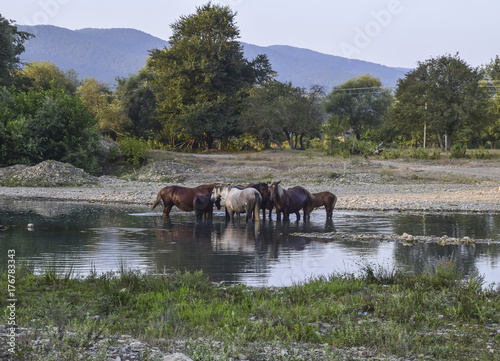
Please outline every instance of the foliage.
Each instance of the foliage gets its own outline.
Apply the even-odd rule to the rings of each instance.
[[[15,75],[16,80],[16,84],[19,84],[21,88],[37,91],[49,90],[52,88],[60,88],[71,94],[74,94],[80,82],[78,78],[78,74],[73,70],[63,71],[58,68],[55,63],[43,61],[44,62],[31,62],[24,65],[23,69],[19,70]]]
[[[489,113],[489,121],[486,127],[476,133],[479,133],[478,138],[488,140],[490,141],[493,149],[494,149],[496,144],[500,139],[500,61],[500,57],[497,55],[493,60],[482,69],[483,81],[482,85],[486,88],[490,95],[488,107]]]
[[[7,86],[11,85],[12,80],[11,76],[18,68],[20,64],[20,60],[19,55],[25,51],[24,42],[34,36],[26,32],[19,31],[17,27],[13,23],[13,21],[6,20],[0,13],[0,86]]]
[[[137,137],[156,140],[160,139],[161,125],[156,114],[157,106],[157,102],[151,84],[154,76],[150,68],[145,67],[136,74],[132,75],[128,78],[122,79],[117,79],[118,83],[118,87],[116,91],[116,96],[123,110],[123,113],[130,119],[130,123],[126,128],[131,134]]]
[[[238,124],[239,110],[242,100],[251,86],[268,78],[271,70],[266,56],[261,55],[252,61],[247,61],[243,55],[242,45],[238,42],[239,32],[235,24],[235,14],[226,6],[208,4],[198,7],[195,14],[184,16],[171,25],[173,33],[169,40],[170,47],[162,50],[154,49],[148,61],[148,65],[155,75],[152,82],[158,104],[158,111],[163,127],[163,135],[173,144],[178,141],[194,140],[204,145],[207,149],[211,149],[216,138],[222,140],[239,133]]]
[[[132,137],[126,137],[119,140],[119,144],[121,153],[125,158],[127,162],[131,163],[133,166],[137,167],[146,161],[149,151],[149,147],[147,141],[146,141]]]
[[[86,104],[90,111],[98,120],[97,127],[102,133],[115,137],[123,133],[132,123],[123,110],[121,103],[106,86],[93,78],[86,78],[78,88],[77,92],[82,98],[84,103]]]
[[[99,170],[99,158],[100,151],[99,136],[94,128],[95,120],[78,96],[70,95],[59,89],[38,92],[32,91],[23,92],[1,88],[0,93],[0,155],[0,164],[4,166],[21,163],[29,165],[48,159],[71,163],[86,170],[87,172],[94,173]]]
[[[293,87],[291,83],[284,83],[274,80],[253,88],[245,102],[241,120],[241,126],[243,130],[251,133],[267,143],[273,143],[281,147],[280,142],[286,140],[289,149],[305,149],[304,137],[318,135],[320,127],[321,117],[318,99],[322,92],[321,88],[313,88],[309,94],[303,88]]]
[[[486,110],[488,95],[484,88],[480,86],[480,74],[478,69],[472,68],[457,55],[453,56],[448,55],[430,59],[424,62],[419,63],[418,67],[406,74],[405,78],[399,80],[395,96],[397,100],[393,114],[393,123],[401,133],[410,135],[414,132],[421,134],[426,127],[428,134],[435,134],[443,150],[450,150],[451,144],[455,134],[462,129],[466,128],[477,129],[484,127],[488,119]],[[442,135],[447,135],[447,144],[443,143]]]
[[[355,142],[361,138],[365,133],[380,126],[389,107],[393,103],[393,98],[390,90],[382,88],[380,80],[367,74],[356,78],[353,78],[333,88],[324,100],[322,105],[325,112],[330,115],[327,125],[323,129],[332,141],[338,136],[344,136],[348,131],[352,131],[352,152],[355,153]]]
[[[466,145],[462,143],[457,143],[453,145],[450,150],[450,158],[465,158],[467,149]]]

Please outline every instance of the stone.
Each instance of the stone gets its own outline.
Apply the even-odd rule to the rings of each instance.
[[[185,355],[181,353],[175,353],[173,354],[164,356],[163,359],[163,361],[193,361],[192,359]]]

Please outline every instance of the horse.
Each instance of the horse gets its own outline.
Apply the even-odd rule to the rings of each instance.
[[[211,198],[211,193],[204,195],[195,195],[193,202],[193,208],[195,212],[196,218],[197,220],[201,220],[203,217],[208,220],[213,218],[213,205],[216,205],[217,209],[221,209],[220,199],[217,199],[214,203]]]
[[[260,220],[259,212],[261,206],[262,198],[259,192],[253,188],[246,188],[242,189],[241,187],[220,184],[215,186],[212,192],[212,201],[216,201],[219,197],[223,201],[226,208],[226,213],[231,221],[234,219],[234,213],[246,213],[246,219],[247,223],[252,216],[253,211],[256,222]]]
[[[326,207],[325,208],[327,220],[332,218],[332,213],[336,204],[337,200],[337,196],[330,192],[320,192],[318,193],[313,193],[312,196],[313,194],[315,200],[313,206],[313,208],[318,208],[322,206]]]
[[[174,205],[182,211],[190,212],[194,210],[193,205],[194,197],[197,195],[205,195],[211,193],[217,183],[210,183],[191,188],[179,186],[168,186],[161,189],[158,193],[157,198],[151,209],[153,210],[163,201],[164,208],[163,213],[164,220],[168,218],[171,210]]]
[[[253,188],[257,190],[260,194],[262,198],[262,201],[261,206],[263,219],[265,219],[266,213],[266,209],[269,210],[269,219],[271,219],[271,215],[273,207],[273,202],[270,201],[270,195],[268,183],[252,183],[242,188]]]
[[[281,221],[281,213],[283,213],[283,220],[288,222],[290,213],[296,213],[297,221],[300,220],[300,214],[299,212],[302,208],[304,215],[304,220],[308,219],[313,208],[314,198],[310,192],[301,186],[292,187],[286,190],[283,189],[280,184],[281,181],[276,182],[272,182],[270,186],[270,200],[273,202],[276,209],[277,220]]]

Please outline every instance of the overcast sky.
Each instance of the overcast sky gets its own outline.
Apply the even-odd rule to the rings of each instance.
[[[498,18],[500,11],[500,0],[488,0],[467,1],[461,0],[310,0],[306,1],[290,0],[215,0],[211,2],[226,5],[237,13],[236,21],[241,35],[241,41],[261,46],[276,45],[287,45],[315,50],[323,53],[364,60],[386,65],[411,68],[417,66],[417,62],[441,55],[457,53],[473,67],[488,63],[500,52],[500,22]],[[91,28],[134,28],[166,40],[171,36],[170,25],[181,16],[194,13],[198,7],[209,1],[184,0],[19,0],[2,2],[0,15],[24,25],[48,24],[72,29]]]

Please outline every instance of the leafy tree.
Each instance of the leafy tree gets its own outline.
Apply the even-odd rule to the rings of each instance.
[[[483,130],[483,138],[491,142],[491,147],[495,150],[497,142],[500,140],[500,59],[498,55],[493,60],[482,69],[483,79],[483,84],[490,96],[488,104],[489,113],[490,117],[487,125]]]
[[[0,164],[4,166],[18,163],[27,164],[33,164],[47,159],[69,162],[90,172],[95,172],[99,170],[99,158],[100,149],[98,132],[94,129],[95,119],[89,112],[80,97],[66,93],[60,89],[39,92],[31,91],[24,92],[13,90],[9,91],[4,88],[0,91],[0,146]]]
[[[318,103],[317,89],[309,94],[302,88],[294,87],[290,82],[284,83],[274,80],[253,89],[250,96],[245,101],[245,109],[242,114],[241,124],[243,130],[257,136],[262,141],[275,143],[281,148],[280,143],[283,139],[287,141],[291,149],[305,149],[303,141],[304,136],[319,132],[321,119]]]
[[[239,133],[238,124],[239,112],[242,100],[247,94],[252,85],[267,78],[272,73],[266,56],[262,55],[251,61],[246,60],[243,55],[242,46],[238,40],[239,32],[235,24],[235,14],[226,6],[208,4],[198,7],[195,14],[182,17],[171,26],[173,33],[169,40],[170,47],[162,50],[154,49],[147,64],[155,74],[152,84],[157,98],[160,119],[163,124],[163,134],[172,142],[179,141],[202,142],[208,150],[213,147],[216,138],[223,140]]]
[[[91,113],[97,118],[97,128],[103,133],[112,136],[113,138],[124,133],[124,132],[131,124],[130,120],[124,112],[120,102],[106,86],[96,80],[96,79],[92,77],[90,78],[86,78],[77,89],[77,93],[82,97],[84,104],[86,104]]]
[[[487,119],[485,114],[487,95],[484,88],[480,87],[480,74],[478,70],[469,66],[466,62],[459,58],[458,54],[454,56],[448,55],[430,59],[419,64],[417,68],[409,72],[404,79],[399,79],[395,96],[397,100],[394,113],[396,122],[400,128],[407,127],[414,129],[426,129],[430,132],[434,132],[443,150],[449,150],[454,136],[458,132],[466,127],[481,128]],[[446,135],[447,143],[443,143],[443,135]]]
[[[388,109],[394,100],[390,90],[383,88],[380,80],[368,74],[353,78],[333,88],[324,100],[322,105],[325,112],[330,115],[328,123],[324,128],[328,135],[333,138],[339,135],[343,135],[352,129],[353,137],[352,153],[355,147],[355,141],[360,138],[362,134],[370,130],[375,129],[381,125]]]
[[[18,82],[23,83],[25,88],[35,90],[35,91],[48,90],[55,87],[63,89],[69,93],[75,93],[76,90],[80,82],[78,78],[78,74],[73,70],[69,70],[65,72],[61,70],[52,62],[43,61],[41,62],[32,62],[25,64],[24,68],[15,75],[18,77],[24,77],[25,79]]]
[[[20,62],[19,55],[25,51],[24,42],[34,36],[26,32],[18,31],[17,27],[13,25],[13,21],[9,21],[0,14],[0,86],[10,85],[12,80],[11,75],[18,69]]]
[[[118,79],[118,87],[116,93],[118,99],[125,114],[127,115],[131,122],[127,129],[134,135],[140,138],[157,138],[155,135],[161,131],[161,125],[158,120],[156,112],[157,106],[157,102],[151,84],[153,75],[149,68],[144,68],[136,74],[124,79]]]

